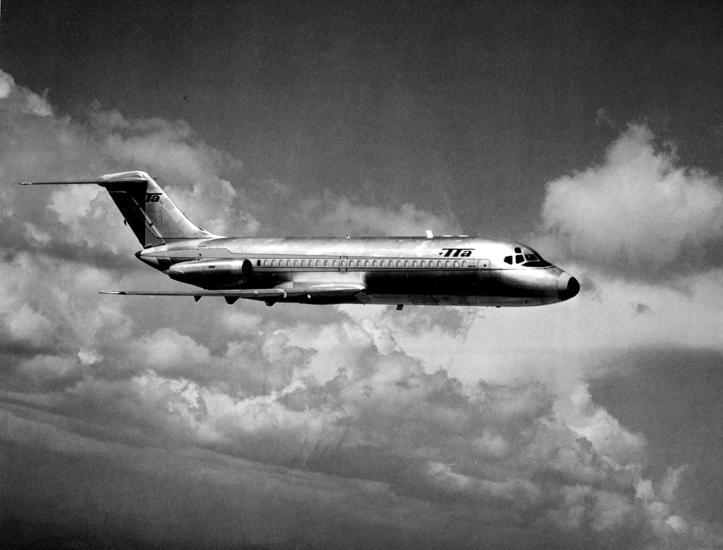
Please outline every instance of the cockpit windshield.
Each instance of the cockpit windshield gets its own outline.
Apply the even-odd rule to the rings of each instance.
[[[504,257],[504,262],[513,265],[520,265],[526,267],[549,267],[551,264],[543,259],[541,256],[532,250],[528,249],[524,249],[521,247],[514,247],[514,253]]]

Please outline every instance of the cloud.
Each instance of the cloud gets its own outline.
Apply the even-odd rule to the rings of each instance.
[[[2,353],[0,408],[3,465],[12,470],[11,489],[3,490],[4,508],[24,520],[42,517],[72,527],[98,504],[98,526],[115,521],[147,543],[175,542],[182,546],[314,541],[320,546],[417,547],[424,542],[434,546],[547,547],[632,547],[710,541],[715,528],[702,524],[679,505],[676,488],[686,482],[682,472],[651,480],[644,475],[646,437],[627,428],[593,400],[584,376],[597,365],[572,363],[570,356],[667,340],[696,347],[711,341],[718,323],[684,334],[680,328],[702,314],[715,321],[720,274],[714,271],[686,278],[687,289],[652,288],[640,282],[612,281],[584,263],[599,288],[596,298],[581,296],[571,307],[485,314],[459,309],[426,309],[267,307],[252,302],[230,308],[218,301],[124,300],[99,298],[95,289],[146,286],[144,274],[113,255],[138,248],[103,190],[83,187],[46,192],[3,187],[3,276],[0,280],[0,346]],[[0,115],[8,136],[0,144],[0,174],[5,181],[51,176],[81,176],[137,167],[155,173],[193,220],[208,221],[210,231],[262,231],[269,220],[304,233],[420,234],[428,227],[438,233],[459,231],[455,216],[424,211],[410,204],[380,206],[333,194],[301,200],[290,187],[269,188],[274,195],[300,207],[290,212],[257,201],[262,188],[238,189],[239,161],[203,143],[185,122],[127,118],[120,112],[92,107],[81,120],[56,116],[28,91],[0,72]],[[124,496],[130,486],[142,504],[137,521],[122,521],[138,503]],[[547,227],[572,249],[567,225],[554,223]],[[656,315],[635,315],[631,294]],[[173,539],[171,534],[196,530],[208,537]],[[688,237],[703,244],[709,234],[694,228]],[[160,518],[156,532],[144,527],[149,517]],[[46,512],[56,505],[75,514]]]
[[[140,169],[155,175],[191,219],[217,233],[235,232],[253,234],[260,225],[240,202],[243,198],[224,177],[239,177],[242,163],[199,140],[184,121],[172,122],[159,119],[126,119],[118,111],[103,111],[99,106],[89,109],[81,120],[55,116],[45,100],[28,89],[16,85],[10,75],[1,72],[0,121],[4,129],[4,138],[0,144],[0,179],[6,183],[1,192],[3,201],[13,206],[1,213],[7,228],[0,241],[6,247],[20,249],[31,246],[42,251],[75,249],[70,257],[82,255],[77,249],[90,249],[101,258],[103,253],[115,254],[139,248],[132,234],[123,226],[121,217],[104,190],[94,187],[66,187],[53,189],[17,188],[8,184],[28,180],[85,178],[121,170]],[[10,223],[16,219],[23,220],[23,224]]]
[[[384,484],[394,497],[426,502],[441,513],[450,505],[472,522],[479,513],[514,513],[506,520],[520,529],[543,525],[565,537],[574,533],[600,534],[619,542],[621,536],[642,537],[648,534],[647,509],[661,502],[650,491],[644,499],[636,496],[636,486],[641,483],[640,462],[644,441],[628,432],[591,401],[586,387],[581,386],[569,397],[555,395],[541,383],[495,384],[481,382],[472,391],[443,371],[427,373],[420,364],[389,343],[372,322],[348,323],[344,330],[357,351],[337,354],[335,376],[319,380],[303,351],[288,347],[289,339],[279,333],[269,333],[260,340],[260,354],[238,353],[259,339],[258,333],[229,346],[226,355],[216,356],[190,338],[166,328],[137,342],[138,369],[118,378],[131,355],[105,352],[103,360],[112,366],[78,380],[69,379],[66,388],[49,395],[54,413],[73,422],[71,431],[92,439],[100,436],[136,444],[163,444],[179,451],[185,446],[205,447],[226,456],[329,476]],[[260,356],[277,368],[288,364],[286,374],[262,391],[242,393],[249,382],[224,386],[209,382],[213,376],[199,376],[193,382],[178,371],[205,368],[216,374],[230,356],[237,370],[264,368]],[[681,528],[669,504],[657,515]],[[341,337],[334,348],[341,352],[347,347]],[[661,489],[665,499],[671,495],[671,489]]]
[[[443,371],[428,373],[401,351],[377,349],[374,327],[368,323],[348,328],[357,332],[361,353],[340,360],[336,376],[326,381],[317,381],[302,369],[281,388],[242,397],[236,391],[149,369],[118,379],[118,363],[112,371],[98,371],[80,380],[69,380],[65,389],[52,392],[46,402],[52,403],[53,418],[32,410],[32,402],[26,400],[27,416],[39,418],[47,426],[28,442],[14,426],[21,422],[6,405],[2,413],[16,419],[5,423],[4,439],[73,453],[102,452],[107,439],[120,442],[123,454],[133,457],[137,446],[165,445],[174,456],[183,456],[185,448],[206,448],[227,457],[252,461],[255,469],[267,464],[290,469],[275,474],[283,479],[297,471],[315,473],[335,485],[338,479],[361,480],[385,487],[386,499],[426,504],[425,517],[431,522],[454,506],[456,516],[469,522],[461,532],[467,536],[494,536],[506,527],[557,532],[560,542],[577,535],[615,542],[667,536],[665,529],[656,535],[647,519],[652,510],[676,537],[691,531],[681,527],[695,521],[676,513],[668,502],[673,494],[674,475],[661,484],[662,501],[647,482],[648,490],[639,497],[635,488],[647,481],[640,476],[640,449],[644,445],[591,402],[586,388],[580,387],[571,399],[555,395],[540,383],[498,385],[481,382],[473,392]],[[177,342],[181,354],[212,368],[215,360],[196,343],[165,330],[157,339]],[[272,334],[262,347],[278,358],[284,339]],[[505,517],[502,527],[487,527],[484,518]],[[61,417],[67,436],[50,435]],[[303,357],[282,354],[281,361],[304,362]],[[161,348],[151,352],[151,361],[164,361]],[[84,438],[80,448],[62,442],[78,437]],[[102,361],[125,362],[128,357],[121,355]],[[363,506],[370,513],[378,504],[369,502]],[[202,468],[203,461],[192,462],[194,470]],[[132,468],[149,468],[147,461]]]
[[[4,111],[13,111],[25,114],[30,114],[39,117],[44,117],[51,116],[53,112],[52,108],[45,98],[24,88],[17,87],[12,76],[0,70],[0,99],[4,100],[3,104],[0,108]]]
[[[632,124],[610,145],[601,164],[548,183],[546,196],[542,209],[543,229],[548,232],[575,258],[591,262],[607,270],[650,278],[662,270],[666,273],[681,269],[681,260],[696,260],[696,255],[704,255],[705,246],[723,236],[723,192],[720,179],[702,169],[681,167],[671,144],[656,146],[653,133],[645,124]]]

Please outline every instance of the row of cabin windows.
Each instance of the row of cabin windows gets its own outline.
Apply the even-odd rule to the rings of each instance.
[[[343,260],[335,259],[260,259],[255,261],[258,267],[284,267],[335,268],[339,267],[352,268],[475,268],[477,263],[473,260],[423,260],[375,259],[348,259]]]

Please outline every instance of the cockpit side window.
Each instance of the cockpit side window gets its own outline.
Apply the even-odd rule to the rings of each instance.
[[[504,262],[508,264],[517,264],[526,267],[549,267],[551,264],[543,259],[540,255],[533,250],[526,248],[518,247],[514,247],[515,255],[504,256]]]
[[[539,254],[533,253],[527,253],[524,255],[525,261],[522,266],[529,267],[549,267],[551,264],[543,259]]]

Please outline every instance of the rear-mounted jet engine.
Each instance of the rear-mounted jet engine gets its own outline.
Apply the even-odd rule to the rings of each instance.
[[[166,272],[172,279],[209,289],[219,289],[236,287],[248,281],[252,274],[252,263],[247,259],[216,259],[214,260],[197,260],[180,262],[171,266]]]

